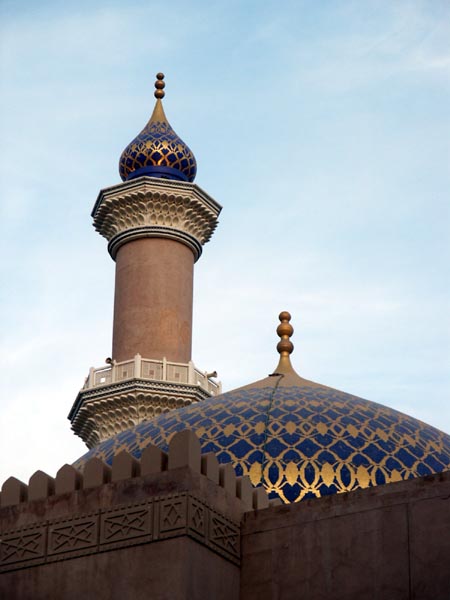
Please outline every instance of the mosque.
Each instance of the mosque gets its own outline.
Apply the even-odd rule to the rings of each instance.
[[[92,211],[94,228],[108,241],[108,251],[116,265],[112,353],[103,366],[91,369],[68,415],[73,432],[84,440],[89,450],[72,465],[63,465],[54,478],[38,470],[27,484],[11,477],[3,484],[1,498],[0,590],[5,598],[38,599],[106,598],[329,599],[450,599],[450,436],[418,420],[387,407],[303,378],[292,365],[292,316],[284,309],[279,315],[276,368],[269,376],[224,394],[216,373],[203,372],[191,360],[194,265],[216,228],[222,207],[194,182],[197,168],[194,154],[170,126],[163,108],[165,76],[158,72],[155,84],[155,107],[148,123],[123,151],[118,165],[122,183],[101,190]],[[271,366],[261,365],[262,374]]]

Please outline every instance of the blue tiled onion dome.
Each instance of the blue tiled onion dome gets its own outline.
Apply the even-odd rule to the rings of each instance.
[[[166,117],[161,100],[164,95],[162,89],[164,85],[162,74],[158,74],[155,86],[163,86],[155,91],[156,103],[150,119],[144,128],[128,145],[121,154],[119,165],[119,172],[123,181],[128,180],[145,175],[153,177],[193,182],[196,176],[197,168],[196,160],[193,153],[190,149],[173,130]]]
[[[269,377],[254,384],[184,408],[161,414],[111,438],[92,449],[74,464],[80,469],[89,458],[96,456],[111,464],[114,455],[124,448],[138,458],[143,448],[152,443],[167,451],[169,441],[175,432],[188,428],[196,432],[200,439],[203,453],[214,452],[221,463],[231,463],[238,475],[248,474],[254,485],[264,485],[271,498],[279,498],[286,503],[398,481],[440,472],[450,469],[450,436],[416,419],[389,408],[331,388],[314,383],[294,374]]]

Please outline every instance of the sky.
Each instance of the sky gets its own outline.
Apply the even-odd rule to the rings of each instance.
[[[223,206],[219,226],[195,267],[193,360],[201,370],[217,371],[226,391],[266,376],[277,365],[276,330],[280,310],[290,310],[295,331],[293,364],[302,376],[400,410],[450,433],[449,263],[450,53],[450,5],[447,0],[215,1],[43,2],[0,1],[0,316],[0,457],[0,482],[13,475],[25,482],[38,468],[51,475],[86,452],[85,444],[71,432],[67,415],[91,366],[102,366],[111,349],[114,267],[103,239],[92,228],[90,213],[100,189],[120,182],[117,166],[121,151],[146,123],[153,109],[153,78],[159,70],[166,74],[165,112],[174,129],[195,153],[198,165],[196,183]]]

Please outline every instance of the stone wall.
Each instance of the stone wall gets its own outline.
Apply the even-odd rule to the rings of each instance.
[[[199,440],[187,429],[173,437],[167,454],[150,445],[138,461],[124,451],[115,456],[111,469],[97,458],[87,462],[83,474],[65,464],[53,478],[38,470],[27,485],[10,477],[1,490],[0,597],[10,600],[125,600],[156,599],[179,600],[396,600],[450,600],[450,472],[287,505],[271,504],[262,488],[254,489],[247,477],[237,478],[231,465],[219,465],[213,453],[201,456]]]
[[[450,472],[294,504],[275,507],[245,515],[241,530],[242,539],[241,570],[241,600],[435,600],[450,600]]]
[[[72,600],[134,599],[196,599],[210,598],[239,600],[240,521],[244,512],[270,505],[263,489],[255,490],[247,477],[237,478],[231,465],[219,466],[214,454],[200,455],[200,442],[192,432],[186,430],[173,436],[167,455],[154,446],[147,447],[139,462],[125,451],[115,456],[111,469],[97,459],[89,460],[82,474],[68,464],[61,468],[54,479],[38,470],[27,485],[11,477],[2,487],[0,518],[2,537],[0,548],[0,597],[10,600]]]

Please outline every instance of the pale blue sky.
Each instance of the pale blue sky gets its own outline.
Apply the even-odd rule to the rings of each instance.
[[[233,1],[221,2],[0,2],[1,84],[1,328],[1,480],[12,474],[26,480],[37,468],[52,473],[84,452],[84,444],[71,433],[66,416],[90,366],[100,366],[110,353],[114,267],[102,238],[91,228],[90,211],[100,189],[119,182],[117,164],[122,149],[144,125],[153,107],[152,87],[156,71],[166,72],[165,111],[172,125],[193,150],[198,162],[197,183],[224,206],[218,229],[196,266],[194,360],[201,369],[217,370],[226,390],[265,376],[277,364],[275,327],[279,310],[288,309],[293,315],[296,368],[303,376],[401,410],[450,432],[449,331],[449,276],[450,4],[443,1]]]

